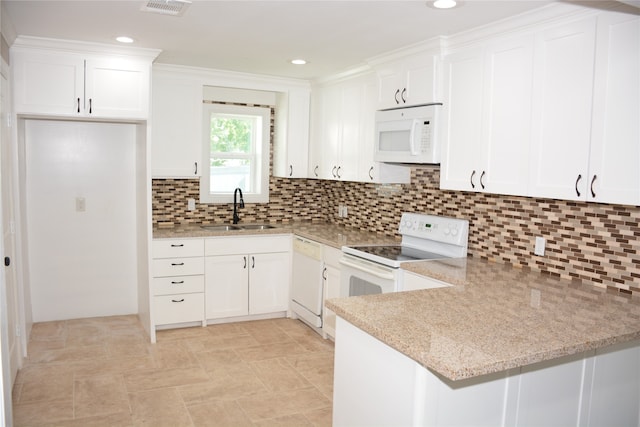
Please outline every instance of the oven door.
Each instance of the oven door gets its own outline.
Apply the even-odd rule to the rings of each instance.
[[[340,297],[344,297],[374,294],[396,292],[398,283],[399,269],[385,266],[377,263],[353,256],[344,253],[340,260],[341,268]]]

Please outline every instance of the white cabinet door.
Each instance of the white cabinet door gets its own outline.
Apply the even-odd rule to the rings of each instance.
[[[327,179],[338,179],[337,171],[339,163],[340,138],[342,133],[341,104],[342,95],[340,86],[331,86],[322,89],[320,96],[322,97],[321,104],[321,140],[315,142],[321,147],[320,178]]]
[[[588,171],[595,50],[596,17],[548,29],[537,34],[535,42],[534,84],[533,91],[533,136],[531,152],[529,195],[535,197],[558,198],[568,200],[586,200],[588,184]]]
[[[206,319],[212,319],[248,315],[248,276],[249,260],[247,255],[229,255],[227,256],[213,256],[205,257],[205,301]]]
[[[323,248],[323,261],[324,267],[323,271],[324,289],[324,300],[340,297],[340,270],[339,261],[342,255],[342,251],[338,249],[325,245]],[[323,306],[323,333],[328,336],[335,338],[336,316],[334,312]]]
[[[480,186],[479,180],[484,166],[480,159],[480,150],[482,130],[483,89],[484,79],[484,50],[480,48],[474,48],[449,55],[444,61],[444,76],[445,98],[443,107],[442,140],[441,188],[451,190],[480,191]]]
[[[19,50],[13,54],[15,73],[15,98],[16,112],[47,115],[142,120],[148,118],[150,82],[150,61],[129,59],[114,56],[90,57],[69,53],[46,53]]]
[[[152,149],[151,156],[153,177],[197,178],[201,173],[200,160],[202,156],[202,140],[201,136],[202,122],[202,85],[195,81],[177,76],[154,72],[152,91]]]
[[[86,63],[85,86],[85,114],[94,117],[107,117],[131,119],[147,119],[149,109],[150,79],[150,64],[146,62],[113,57],[96,59],[87,59]]]
[[[249,256],[250,260],[249,281],[249,314],[263,314],[289,310],[289,296],[290,270],[289,253],[269,253],[267,254],[253,254]]]
[[[634,15],[609,13],[598,18],[598,29],[596,45],[596,60],[591,141],[589,164],[588,187],[586,191],[587,199],[598,202],[636,205],[640,204],[640,18]]]
[[[364,109],[363,103],[364,97],[364,86],[359,79],[342,86],[341,97],[341,120],[342,124],[338,152],[338,166],[336,173],[338,179],[346,181],[356,181],[358,177],[358,164],[361,157],[360,149],[362,138],[362,120]]]
[[[308,178],[310,106],[310,90],[304,90],[292,90],[287,93],[279,93],[276,108],[275,139],[273,172],[274,176],[294,178]]]
[[[498,194],[525,195],[527,192],[529,176],[528,172],[531,131],[531,94],[533,78],[533,35],[519,38],[497,41],[487,46],[485,53],[485,64],[482,118],[482,141],[481,148],[482,170],[478,179],[480,190]]]
[[[379,95],[378,100],[378,109],[392,108],[402,106],[415,105],[425,103],[436,102],[437,98],[436,84],[437,80],[436,72],[437,62],[436,56],[425,52],[420,54],[412,55],[397,61],[386,64],[378,68]]]
[[[77,55],[62,55],[51,53],[36,53],[20,51],[14,51],[12,55],[13,68],[15,109],[16,113],[36,113],[56,115],[79,116],[84,107],[84,59]]]

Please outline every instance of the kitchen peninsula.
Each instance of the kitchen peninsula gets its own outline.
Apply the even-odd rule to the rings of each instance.
[[[638,425],[640,393],[640,301],[585,284],[469,257],[465,259],[402,264],[405,271],[449,282],[451,287],[330,300],[325,304],[339,316],[336,335],[334,425]]]

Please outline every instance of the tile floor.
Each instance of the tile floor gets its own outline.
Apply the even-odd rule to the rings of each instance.
[[[13,396],[14,421],[16,426],[259,426],[330,426],[332,414],[333,342],[323,339],[297,320],[277,319],[159,331],[156,345],[149,344],[136,316],[111,317],[72,320],[34,324],[29,348],[29,357],[16,380]]]

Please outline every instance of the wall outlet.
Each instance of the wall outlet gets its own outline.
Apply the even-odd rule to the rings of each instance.
[[[190,212],[191,211],[195,210],[195,200],[194,198],[190,198],[189,200],[188,198],[188,204],[187,208]]]
[[[540,256],[544,256],[545,253],[546,239],[540,236],[536,236],[535,241],[535,243],[534,254]]]
[[[347,218],[348,214],[348,210],[346,205],[343,205],[343,210],[342,214],[343,213],[342,217],[345,218]]]
[[[84,197],[76,197],[75,202],[76,213],[77,212],[85,212],[86,210],[86,201]]]

